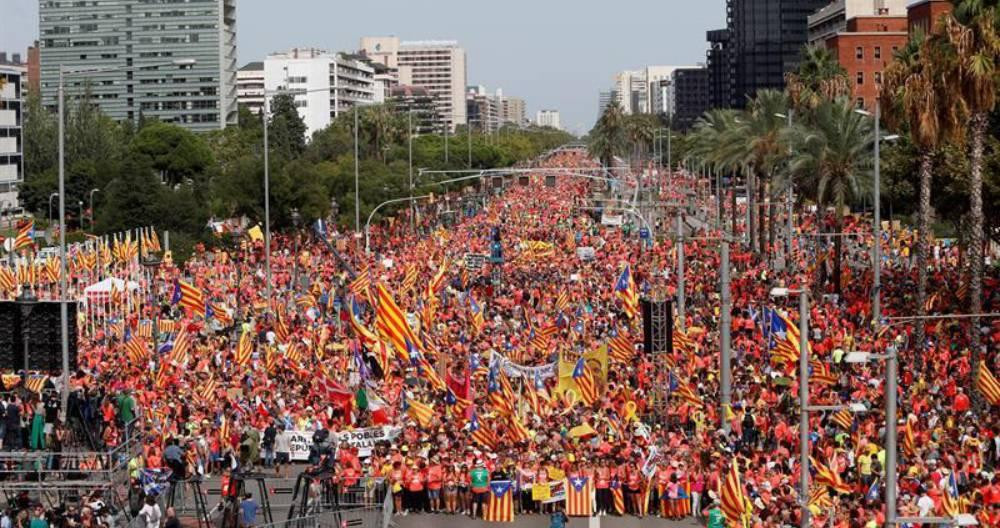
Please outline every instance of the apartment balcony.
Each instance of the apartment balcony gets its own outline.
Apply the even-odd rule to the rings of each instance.
[[[17,138],[13,137],[0,137],[0,155],[9,154],[18,154],[18,149]]]

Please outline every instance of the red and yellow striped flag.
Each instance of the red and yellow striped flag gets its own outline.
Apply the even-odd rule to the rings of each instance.
[[[1000,404],[1000,384],[990,371],[986,363],[982,361],[979,365],[977,374],[975,380],[975,386],[977,390],[981,392],[986,400],[992,405],[996,405]]]
[[[735,459],[731,465],[730,469],[720,483],[720,500],[723,514],[730,525],[735,526],[744,526],[744,518],[747,512],[746,503],[747,501],[740,480],[739,471]]]
[[[235,359],[236,364],[240,366],[245,366],[251,358],[253,350],[252,336],[250,332],[243,332],[240,336],[236,352]]]
[[[376,328],[386,336],[400,358],[405,362],[410,362],[410,357],[407,342],[419,350],[420,342],[406,320],[403,312],[383,284],[377,284]]]

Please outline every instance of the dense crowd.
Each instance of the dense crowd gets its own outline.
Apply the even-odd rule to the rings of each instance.
[[[1000,526],[1000,421],[995,407],[975,407],[971,387],[970,335],[978,330],[961,321],[929,321],[924,345],[912,341],[913,325],[892,325],[875,334],[871,320],[870,221],[848,220],[843,291],[830,280],[831,250],[805,233],[821,227],[814,213],[799,214],[794,265],[780,272],[742,243],[732,243],[733,406],[719,408],[719,256],[713,200],[690,174],[646,176],[665,201],[687,201],[704,221],[686,244],[686,314],[662,369],[642,345],[641,317],[629,303],[630,287],[650,297],[676,294],[676,243],[666,236],[644,246],[634,230],[604,224],[590,210],[604,183],[563,178],[550,187],[541,174],[485,199],[440,201],[373,228],[371,255],[351,232],[306,232],[274,237],[270,285],[264,272],[263,244],[254,240],[228,250],[203,248],[180,268],[168,262],[142,280],[139,308],[96,325],[81,324],[79,371],[70,380],[86,409],[81,414],[108,446],[118,445],[134,415],[143,452],[128,465],[138,481],[144,469],[169,469],[177,478],[276,468],[292,459],[292,433],[307,435],[313,448],[309,463],[330,471],[342,490],[370,477],[386,479],[397,511],[461,513],[481,517],[493,482],[512,480],[520,513],[550,513],[564,506],[531,491],[555,481],[588,477],[595,514],[703,516],[719,523],[720,480],[737,464],[750,526],[773,527],[799,524],[797,363],[776,359],[765,317],[773,307],[797,322],[795,305],[767,295],[773,286],[804,284],[820,294],[810,297],[810,352],[823,381],[809,383],[812,404],[866,403],[867,414],[813,413],[810,419],[811,452],[820,467],[836,473],[838,486],[813,485],[809,500],[815,526],[868,527],[884,523],[884,384],[881,364],[845,364],[846,351],[898,352],[900,360],[900,515],[945,515],[946,509],[971,513],[985,526]],[[883,314],[888,317],[913,314],[915,306],[914,234],[901,227],[883,233]],[[58,447],[63,427],[44,399],[31,395],[5,405],[6,449]],[[932,312],[962,312],[960,256],[955,248],[939,244],[931,262]],[[334,434],[382,425],[399,427],[398,436],[366,447],[335,440]],[[548,157],[543,166],[596,167],[583,154],[570,151]],[[988,365],[995,372],[1000,325],[983,330]],[[399,307],[405,329],[375,313],[385,294]],[[985,306],[997,306],[995,272],[989,267]],[[192,308],[179,284],[197,290],[208,309]],[[480,270],[465,267],[466,252],[491,256]],[[135,347],[143,320],[154,322],[154,337]],[[663,216],[651,226],[660,234],[671,231],[673,220]],[[593,259],[580,259],[577,248],[594,248]]]

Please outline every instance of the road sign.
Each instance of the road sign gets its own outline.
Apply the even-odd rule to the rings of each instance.
[[[486,262],[487,256],[482,254],[467,253],[464,257],[465,266],[467,270],[473,271],[477,271],[483,268]]]
[[[650,234],[648,229],[644,227],[641,227],[639,233],[640,239],[644,239],[644,240],[649,238]]]

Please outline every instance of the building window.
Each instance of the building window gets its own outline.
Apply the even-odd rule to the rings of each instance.
[[[856,77],[856,84],[860,86],[865,84],[864,83],[864,72],[858,71]]]
[[[881,48],[880,46],[876,46],[875,48],[874,46],[874,58],[877,59],[881,59]]]
[[[860,47],[856,47],[856,59],[860,60],[864,58],[863,47],[858,46]]]
[[[881,85],[882,83],[882,72],[875,72],[874,75],[874,81],[876,85]]]
[[[865,102],[864,98],[860,97],[858,97],[855,102],[856,108],[861,109],[865,108]]]

